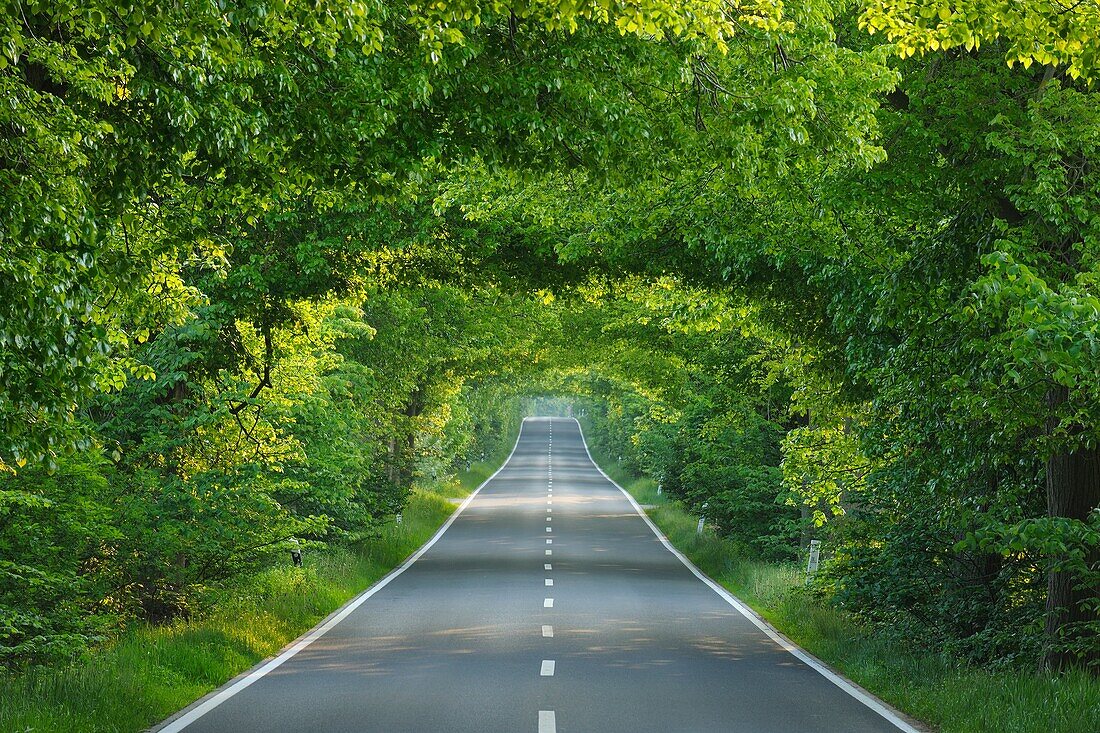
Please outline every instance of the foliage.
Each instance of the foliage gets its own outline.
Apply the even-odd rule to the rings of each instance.
[[[7,666],[62,659],[130,624],[201,616],[220,589],[283,558],[292,538],[311,548],[369,540],[418,486],[501,449],[526,397],[541,396],[583,410],[609,454],[650,477],[740,552],[773,559],[798,559],[812,537],[827,548],[815,593],[884,636],[980,665],[1072,667],[1100,664],[1100,519],[1100,277],[1095,6],[1037,2],[674,2],[255,2],[13,4],[0,27],[0,196],[6,215],[0,238],[0,651]]]
[[[1065,65],[1067,73],[1073,78],[1095,79],[1099,66],[1100,10],[1092,3],[1065,3],[1036,0],[1005,2],[998,0],[971,0],[948,2],[944,0],[874,0],[867,2],[860,24],[872,32],[882,31],[891,40],[896,42],[903,57],[918,53],[964,47],[969,51],[1003,38],[1007,41],[1005,55],[1010,65],[1018,61],[1027,69],[1034,63],[1045,65]]]

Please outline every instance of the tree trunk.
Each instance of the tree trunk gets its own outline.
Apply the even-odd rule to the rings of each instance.
[[[397,448],[398,444],[396,436],[392,436],[388,439],[387,446],[387,454],[388,458],[387,465],[387,476],[390,482],[396,485],[398,481],[397,458]]]
[[[807,502],[808,486],[808,478],[804,475],[801,481],[801,494],[798,498],[798,507],[800,514],[800,532],[799,543],[800,549],[804,552],[808,550],[810,541],[815,538],[816,530],[812,522],[812,510]],[[787,433],[798,428],[812,426],[812,418],[808,409],[804,415],[796,414],[790,414],[786,428]]]
[[[1045,629],[1048,645],[1043,665],[1050,670],[1060,670],[1075,664],[1087,664],[1100,658],[1093,638],[1093,651],[1082,660],[1065,648],[1068,641],[1081,641],[1082,629],[1067,629],[1070,625],[1097,620],[1097,613],[1088,607],[1100,597],[1100,588],[1082,586],[1082,578],[1069,571],[1051,569],[1048,574],[1048,592]],[[1079,447],[1072,451],[1052,454],[1046,462],[1046,481],[1048,516],[1084,521],[1100,504],[1100,449]],[[1050,415],[1047,422],[1048,434],[1054,431],[1062,424],[1057,412],[1069,399],[1069,389],[1058,385],[1048,392],[1047,399]],[[1100,561],[1100,548],[1093,547],[1085,560],[1091,567]],[[1081,425],[1070,425],[1070,435],[1082,432]]]
[[[416,461],[416,453],[418,426],[418,419],[424,410],[424,386],[418,386],[408,397],[404,411],[404,426],[405,434],[398,467],[399,473],[399,483],[403,486],[411,486],[414,477]]]

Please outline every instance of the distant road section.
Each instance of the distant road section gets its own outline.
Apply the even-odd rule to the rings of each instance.
[[[875,699],[833,676],[799,651],[788,648],[670,550],[634,505],[591,461],[577,422],[567,418],[528,418],[510,459],[415,559],[280,655],[208,696],[158,728],[163,733],[429,733],[440,731],[519,733],[637,733],[643,731],[705,733],[892,733],[915,730]]]

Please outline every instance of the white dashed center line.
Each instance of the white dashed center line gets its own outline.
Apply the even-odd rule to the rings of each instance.
[[[556,726],[555,711],[539,711],[538,720],[538,733],[556,733]]]
[[[546,638],[553,638],[554,634],[553,625],[542,625],[542,636]]]
[[[553,608],[554,606],[554,599],[552,598],[545,598],[544,601],[544,608]]]
[[[548,571],[552,570],[552,565],[549,563],[544,563],[544,570]]]
[[[555,672],[555,660],[542,660],[540,674],[542,676],[553,676]]]
[[[546,549],[545,551],[545,555],[547,556],[551,556],[552,554],[552,550],[550,549]]]
[[[548,544],[548,545],[553,543],[553,540],[548,538],[547,540],[546,538],[546,544]]]
[[[553,586],[555,582],[551,579],[545,579],[545,586]]]

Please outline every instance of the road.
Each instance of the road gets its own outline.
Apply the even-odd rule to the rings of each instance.
[[[465,731],[515,733],[680,731],[766,733],[887,733],[911,729],[871,698],[857,699],[859,691],[791,653],[673,553],[629,499],[592,463],[576,421],[533,417],[524,422],[519,441],[505,466],[471,499],[420,557],[281,655],[231,683],[162,726],[161,733],[331,733]]]

